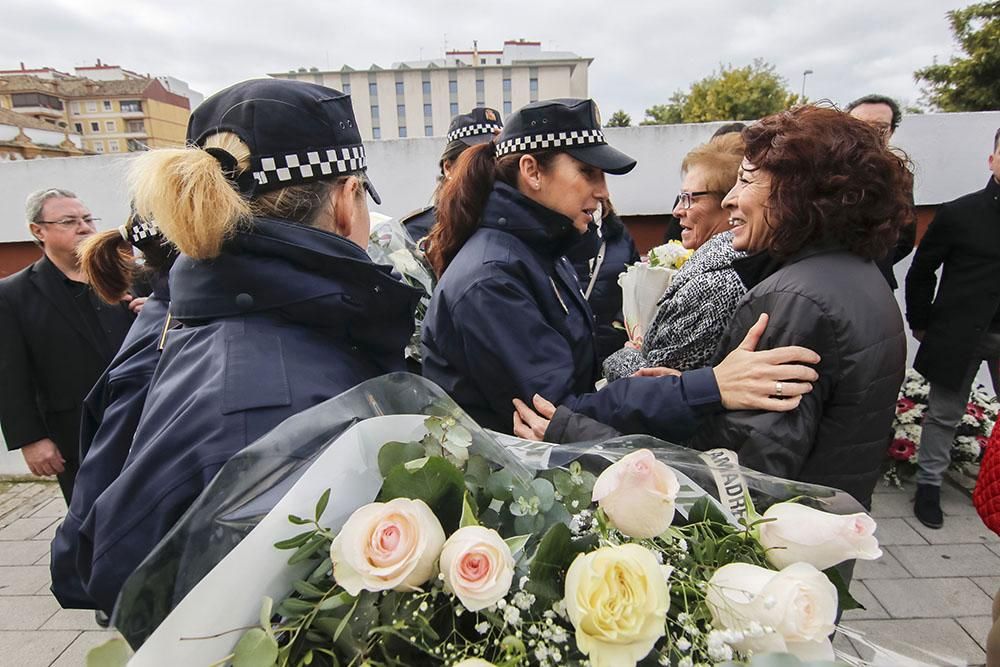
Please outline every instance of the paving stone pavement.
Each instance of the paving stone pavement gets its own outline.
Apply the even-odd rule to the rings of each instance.
[[[947,484],[942,488],[942,505],[946,515],[943,530],[927,530],[912,515],[912,485],[900,490],[878,484],[872,506],[884,555],[878,562],[858,562],[851,590],[866,609],[846,612],[841,623],[856,637],[859,632],[876,644],[904,652],[913,646],[938,656],[957,658],[972,666],[985,664],[985,636],[990,626],[991,599],[1000,587],[1000,538],[981,525],[967,493]],[[87,650],[116,635],[97,627],[91,612],[61,609],[49,591],[48,542],[66,510],[55,483],[0,483],[0,664],[22,667],[68,667],[84,665]],[[872,652],[861,641],[838,634],[834,646],[848,656],[869,658]]]

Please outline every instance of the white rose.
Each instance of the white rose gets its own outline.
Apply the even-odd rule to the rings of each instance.
[[[808,563],[795,563],[778,572],[746,563],[733,563],[720,567],[709,580],[706,600],[716,628],[743,631],[745,639],[733,644],[737,650],[759,652],[787,652],[805,660],[834,660],[834,655],[829,636],[834,632],[838,598],[836,589],[824,574]],[[774,631],[753,637],[749,630],[754,623]]]
[[[352,514],[332,543],[331,552],[334,578],[350,595],[357,595],[361,590],[376,591],[388,590],[413,591],[428,581],[435,573],[435,565],[445,540],[445,534],[436,516],[423,501],[399,498],[384,503],[371,503],[360,508]]]
[[[648,449],[641,449],[629,454],[603,471],[596,481],[593,490],[592,499],[599,503],[612,525],[625,535],[635,538],[651,538],[660,535],[670,526],[674,516],[676,497],[680,487],[676,475],[671,468],[656,459]]]
[[[441,552],[440,563],[446,589],[456,595],[465,607],[471,611],[478,611],[495,603],[506,596],[510,588],[514,572],[515,561],[509,547],[496,531],[479,526],[468,526],[459,529],[448,538]]]
[[[875,560],[883,555],[874,534],[876,523],[866,512],[839,516],[796,503],[783,502],[772,505],[763,515],[763,519],[775,519],[759,525],[759,541],[767,550],[766,554],[770,563],[779,569],[800,561],[810,563],[818,569],[823,570],[850,559]]]
[[[458,663],[454,664],[453,667],[495,667],[494,663],[489,662],[480,658],[473,657],[471,658],[467,658]]]
[[[593,667],[616,667],[635,664],[646,656],[665,633],[665,618],[670,605],[669,588],[660,566],[652,552],[636,543],[602,548],[576,556],[567,573],[564,599],[568,616],[576,631],[575,636],[578,650],[588,656]]]

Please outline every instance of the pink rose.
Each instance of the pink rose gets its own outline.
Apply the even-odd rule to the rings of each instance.
[[[902,414],[909,411],[915,407],[915,402],[908,398],[904,396],[899,398],[897,402],[897,414]]]
[[[440,563],[446,589],[456,595],[465,607],[471,611],[478,611],[495,603],[507,595],[511,585],[515,563],[511,550],[496,531],[479,526],[467,526],[457,530],[445,543],[441,553]]]
[[[784,568],[797,562],[807,562],[822,571],[849,559],[876,560],[883,555],[874,534],[877,523],[864,512],[847,515],[836,515],[793,502],[783,502],[772,505],[762,516],[772,520],[759,525],[759,541],[767,550],[766,555],[769,562],[777,568]]]
[[[592,499],[598,503],[614,527],[627,536],[635,538],[652,538],[664,533],[671,524],[675,509],[675,500],[680,486],[675,473],[665,464],[657,460],[649,450],[641,449],[627,455],[601,473],[594,485]]]
[[[357,595],[361,590],[376,591],[388,590],[413,591],[428,581],[435,573],[435,565],[445,540],[445,534],[436,516],[423,501],[399,498],[384,503],[371,503],[360,508],[352,514],[332,543],[331,552],[334,578],[350,595]]]

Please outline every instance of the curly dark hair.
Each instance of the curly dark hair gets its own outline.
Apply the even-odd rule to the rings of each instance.
[[[900,228],[912,218],[912,176],[906,156],[895,149],[886,149],[876,129],[836,109],[805,105],[767,117],[742,132],[746,145],[746,159],[756,168],[767,172],[771,179],[771,191],[766,208],[766,221],[773,231],[768,244],[769,251],[778,258],[786,258],[811,245],[827,242],[842,245],[855,254],[872,259],[883,258],[896,241]]]

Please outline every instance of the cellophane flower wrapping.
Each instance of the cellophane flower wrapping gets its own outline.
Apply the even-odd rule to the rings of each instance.
[[[705,454],[647,436],[629,436],[576,446],[526,442],[481,429],[440,389],[421,377],[399,372],[374,379],[289,419],[228,462],[183,518],[126,582],[114,614],[114,624],[135,649],[149,643],[134,659],[136,665],[212,663],[233,650],[242,629],[259,623],[272,630],[309,604],[309,576],[329,577],[329,560],[322,563],[325,535],[335,535],[354,511],[386,493],[385,452],[398,459],[395,474],[405,473],[404,459],[418,471],[430,460],[443,471],[453,465],[478,479],[472,499],[477,520],[517,543],[517,566],[509,596],[484,610],[476,625],[491,640],[506,641],[505,650],[524,650],[523,664],[576,664],[581,656],[565,633],[567,620],[560,613],[554,580],[532,575],[543,538],[557,533],[562,545],[595,539],[587,536],[602,519],[589,500],[595,474],[639,449],[647,449],[674,471],[680,484],[676,499],[677,525],[703,518],[714,529],[734,536],[748,531],[739,520],[751,505],[762,512],[773,503],[793,499],[837,515],[863,511],[847,493],[775,478],[739,467],[721,451]],[[435,579],[429,595],[362,592],[357,601],[376,628],[379,614],[420,613],[421,603],[440,606],[441,586]],[[702,548],[691,532],[685,539],[678,534],[656,548],[671,549],[666,560]],[[545,633],[550,618],[561,629],[550,627],[544,643],[519,646],[503,630]],[[309,523],[321,489],[331,489],[315,512],[324,534],[302,534],[302,523]],[[327,632],[364,644],[367,633],[345,621],[340,633],[327,624]],[[288,553],[277,552],[272,545],[283,541],[299,551],[314,549],[294,566],[287,565]],[[459,501],[438,512],[449,534],[458,515],[467,514]],[[707,630],[704,610],[677,625],[677,632]],[[709,636],[689,635],[696,650],[708,651]],[[725,655],[723,634],[711,635],[714,654]],[[265,598],[283,602],[262,615],[259,608]],[[435,664],[448,663],[424,654],[405,658]],[[308,596],[294,604],[286,599],[290,592]],[[541,611],[535,603],[542,600],[553,606]],[[276,642],[289,633],[279,629]],[[612,530],[612,540],[625,539]],[[291,525],[288,515],[301,516]]]
[[[893,434],[888,451],[884,479],[887,484],[900,487],[904,478],[910,479],[916,474],[918,452],[920,447],[923,421],[928,407],[930,384],[920,373],[911,368],[907,370],[897,403],[896,415],[893,424]],[[980,462],[1000,409],[997,397],[983,385],[977,385],[972,389],[965,412],[957,426],[951,452],[950,470],[958,472],[968,471]]]
[[[415,327],[410,341],[405,350],[406,358],[418,364],[421,362],[420,344],[422,331],[422,325],[436,281],[432,270],[421,251],[410,237],[401,223],[396,220],[383,216],[376,220],[373,216],[367,253],[377,264],[390,265],[405,283],[423,292],[414,314]]]
[[[677,272],[692,254],[678,242],[673,241],[650,250],[645,260],[629,266],[619,277],[618,282],[623,292],[623,313],[625,328],[631,342],[640,346],[659,307],[659,303]]]

